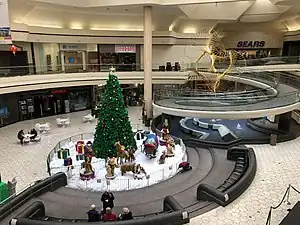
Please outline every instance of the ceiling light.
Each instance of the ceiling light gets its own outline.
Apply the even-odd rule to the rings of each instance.
[[[71,23],[70,28],[73,29],[83,29],[83,25],[80,23],[78,23],[74,22],[76,23]]]
[[[54,25],[40,24],[28,24],[28,26],[40,27],[47,28],[53,28],[60,29],[64,27],[59,25]]]
[[[91,27],[90,30],[103,31],[143,31],[143,28],[134,28],[118,27],[114,27],[116,28],[110,27],[109,28],[103,27]]]
[[[183,31],[183,33],[188,33],[192,34],[197,33],[197,32],[196,28],[195,28],[187,27],[189,28],[185,28]]]

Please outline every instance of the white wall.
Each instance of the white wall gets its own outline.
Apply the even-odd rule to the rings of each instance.
[[[223,41],[226,48],[237,48],[237,43],[240,41],[265,41],[265,45],[264,48],[282,48],[283,44],[284,37],[284,33],[280,32],[272,32],[268,31],[264,32],[260,31],[255,31],[257,32],[230,32],[226,33],[224,38]]]
[[[153,57],[152,68],[154,69],[158,69],[160,65],[166,65],[166,62],[171,62],[172,66],[173,64],[174,66],[175,62],[179,62],[182,66],[185,63],[192,63],[196,61],[202,52],[205,47],[205,46],[180,45],[179,45],[153,45],[153,52],[152,50]],[[143,45],[141,45],[141,68],[143,68],[143,60],[144,56]],[[201,62],[206,65],[209,62],[207,57],[205,57]]]

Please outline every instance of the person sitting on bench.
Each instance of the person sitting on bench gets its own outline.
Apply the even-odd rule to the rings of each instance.
[[[192,169],[192,165],[191,167],[190,164],[187,162],[182,162],[179,164],[179,168],[181,168],[181,172],[185,172],[191,170]]]
[[[35,128],[31,129],[30,134],[34,136],[30,137],[31,141],[35,140],[36,136],[37,138],[38,133]]]

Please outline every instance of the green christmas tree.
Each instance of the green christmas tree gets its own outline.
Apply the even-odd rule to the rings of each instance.
[[[116,156],[117,152],[116,153],[115,143],[119,141],[123,145],[127,148],[131,146],[132,147],[136,148],[136,143],[128,115],[128,111],[125,107],[124,100],[121,87],[117,77],[110,72],[109,77],[107,81],[106,88],[103,95],[102,95],[99,113],[98,122],[94,136],[93,148],[96,153],[96,157],[106,159],[110,156]]]

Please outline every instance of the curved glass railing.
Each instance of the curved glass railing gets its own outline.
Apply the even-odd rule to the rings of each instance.
[[[124,72],[143,71],[143,64],[116,64],[112,63],[108,64],[73,64],[67,63],[63,65],[53,62],[48,65],[38,65],[18,66],[14,66],[0,67],[0,77],[29,75],[42,74],[74,73],[95,72],[108,72],[111,67],[115,68],[117,72]],[[299,64],[299,56],[294,57],[271,57],[256,59],[242,60],[238,60],[235,64],[235,71],[240,73],[247,72],[242,70],[246,67],[257,66],[263,66],[291,64]],[[168,72],[173,71],[187,71],[191,68],[206,68],[206,72],[209,66],[209,62],[199,63],[198,64],[190,62],[191,63],[182,62],[179,57],[178,62],[183,65],[175,66],[175,62],[171,62],[172,66],[167,68],[165,64],[153,64],[152,67],[153,71],[164,71]],[[221,70],[228,68],[228,62],[217,62],[216,67]]]
[[[218,96],[212,96],[209,98],[198,98],[181,96],[178,91],[173,94],[165,95],[157,93],[154,94],[154,103],[159,106],[178,109],[187,110],[210,111],[246,111],[268,109],[286,106],[294,104],[300,101],[300,91],[292,91],[294,92],[289,92],[283,95],[279,95],[273,98],[264,97],[263,95],[259,96],[249,96],[247,97],[243,96],[241,97],[237,96],[225,97],[225,98]]]

